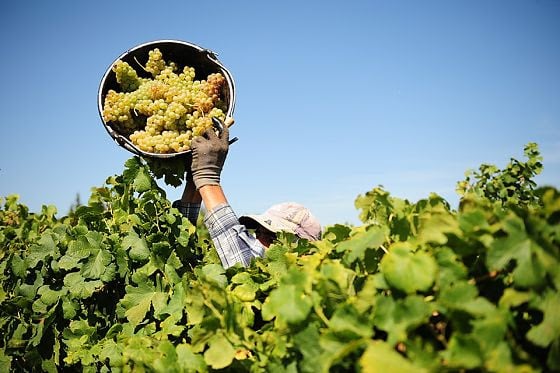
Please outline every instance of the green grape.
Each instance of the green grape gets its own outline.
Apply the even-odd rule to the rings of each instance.
[[[114,65],[112,69],[115,73],[116,79],[119,84],[121,88],[124,92],[131,92],[137,89],[140,85],[141,81],[136,72],[128,63],[118,60]]]
[[[220,96],[226,80],[221,73],[210,73],[205,80],[195,80],[196,72],[192,66],[184,66],[181,71],[174,62],[166,63],[161,52],[157,48],[150,51],[147,63],[144,69],[152,74],[153,79],[141,79],[127,62],[118,61],[113,67],[123,92],[110,90],[105,97],[103,115],[106,122],[111,124],[119,133],[129,136],[131,142],[143,151],[151,153],[174,153],[188,151],[193,137],[200,135],[213,126],[211,118],[215,117],[225,121],[226,106]]]
[[[165,61],[163,60],[163,56],[161,52],[157,47],[153,50],[149,51],[148,56],[148,60],[145,67],[145,70],[151,73],[155,78],[165,67]]]

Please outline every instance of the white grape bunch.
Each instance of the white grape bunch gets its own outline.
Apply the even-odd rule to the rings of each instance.
[[[221,96],[222,89],[225,83],[225,77],[220,73],[211,73],[203,80],[195,80],[195,68],[186,65],[181,72],[174,62],[166,62],[160,50],[156,48],[149,51],[148,60],[142,68],[151,74],[152,78],[143,78],[138,75],[136,70],[126,62],[119,60],[111,68],[122,91],[109,90],[105,97],[102,115],[106,123],[110,124],[117,132],[128,137],[133,144],[143,151],[160,154],[182,152],[190,149],[192,139],[212,127],[212,118],[215,117],[225,121],[227,106]]]

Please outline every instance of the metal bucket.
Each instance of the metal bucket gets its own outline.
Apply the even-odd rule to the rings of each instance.
[[[101,81],[98,92],[98,110],[103,124],[108,133],[118,145],[137,155],[154,158],[172,158],[191,153],[190,150],[180,152],[164,154],[146,152],[138,148],[125,136],[120,134],[105,121],[102,114],[105,97],[110,89],[120,92],[120,87],[117,82],[115,74],[112,70],[113,65],[119,60],[129,63],[133,67],[139,64],[145,64],[148,59],[148,54],[150,50],[157,48],[161,51],[165,60],[175,62],[181,70],[185,66],[189,66],[195,69],[197,80],[205,79],[210,73],[221,73],[224,77],[226,82],[223,89],[222,98],[227,104],[226,117],[233,117],[235,102],[235,89],[233,77],[217,58],[214,52],[191,43],[178,40],[157,40],[135,46],[122,54],[108,67]],[[142,69],[135,69],[140,77],[151,78],[150,74]]]

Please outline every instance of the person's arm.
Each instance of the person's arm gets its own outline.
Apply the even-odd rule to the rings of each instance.
[[[183,203],[197,203],[201,204],[202,200],[201,196],[194,183],[191,177],[187,176],[187,182],[186,186],[184,190],[180,201]]]
[[[198,192],[207,210],[204,222],[209,232],[224,268],[240,263],[245,266],[249,265],[253,257],[264,256],[264,246],[242,225],[229,204],[220,183],[220,177],[222,168],[229,149],[229,129],[224,125],[222,131],[218,136],[212,129],[207,131],[201,136],[194,139],[192,143],[193,157],[191,167],[191,173]]]
[[[202,187],[197,192],[204,204],[207,210],[210,211],[214,209],[217,206],[221,204],[228,204],[227,200],[221,185],[206,185]]]
[[[200,188],[200,193],[208,212],[205,218],[204,222],[212,239],[223,266],[227,268],[238,263],[248,266],[253,258],[263,256],[265,248],[240,222],[227,200],[223,190],[220,185],[208,185]]]
[[[172,206],[176,208],[194,225],[196,225],[201,206],[202,198],[195,185],[189,172],[186,178],[186,185],[182,195],[181,199],[173,202]]]

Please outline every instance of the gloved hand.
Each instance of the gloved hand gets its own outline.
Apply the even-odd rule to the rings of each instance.
[[[200,136],[194,138],[191,143],[192,155],[191,172],[194,183],[198,190],[203,186],[208,185],[219,185],[221,172],[223,166],[229,149],[229,130],[227,126],[222,123],[216,118],[212,118],[221,129],[218,137],[214,128],[210,128]]]

